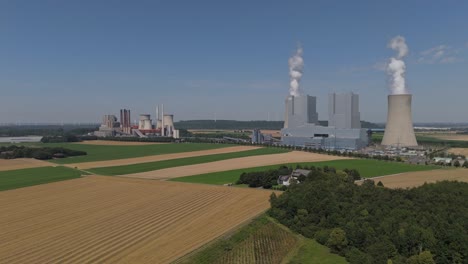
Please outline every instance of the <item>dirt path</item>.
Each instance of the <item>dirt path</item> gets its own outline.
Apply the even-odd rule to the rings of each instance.
[[[4,159],[0,159],[0,171],[16,170],[21,169],[40,167],[53,166],[58,166],[55,164],[53,164],[46,161],[37,160],[35,159],[23,158],[19,158],[17,159],[12,159],[6,160]]]
[[[193,157],[199,156],[229,153],[257,149],[260,147],[246,146],[236,146],[232,147],[229,147],[217,149],[196,151],[168,154],[141,157],[124,159],[103,161],[92,162],[88,162],[71,164],[64,165],[73,168],[86,169],[102,167],[108,167],[115,166],[128,165],[149,162],[153,162],[173,159]]]
[[[385,187],[392,188],[399,188],[416,187],[424,184],[425,182],[430,183],[434,183],[438,181],[448,180],[453,181],[458,180],[456,181],[468,182],[468,169],[441,169],[437,170],[401,173],[401,174],[378,177],[373,179],[375,182],[382,181]]]
[[[0,263],[14,264],[19,263],[168,263],[186,254],[208,242],[230,231],[266,210],[269,206],[268,198],[271,192],[266,191],[238,188],[111,177],[88,176],[83,178],[0,192]]]
[[[151,179],[167,179],[200,174],[223,171],[246,168],[263,166],[279,164],[299,162],[312,162],[336,160],[343,159],[348,159],[343,157],[332,156],[312,153],[297,151],[279,154],[264,155],[240,158],[231,159],[207,163],[170,168],[147,172],[124,175],[121,177],[127,177]]]
[[[133,146],[146,145],[163,144],[167,144],[169,143],[157,142],[140,142],[124,141],[120,141],[102,140],[88,140],[90,141],[85,141],[74,143],[77,144],[95,145],[114,146]]]

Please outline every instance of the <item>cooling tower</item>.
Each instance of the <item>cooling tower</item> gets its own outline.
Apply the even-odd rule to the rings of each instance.
[[[156,129],[161,129],[162,127],[162,121],[161,120],[157,120],[156,127]]]
[[[418,146],[415,135],[413,127],[411,108],[412,95],[408,94],[404,94],[400,95],[388,95],[388,108],[387,121],[384,136],[381,144],[385,146],[406,147],[413,147]]]
[[[139,129],[144,130],[148,130],[152,129],[152,123],[150,117],[150,115],[146,114],[142,114],[141,116],[140,114]]]
[[[174,127],[173,120],[173,115],[166,114],[163,116],[164,120],[164,126],[167,127]]]

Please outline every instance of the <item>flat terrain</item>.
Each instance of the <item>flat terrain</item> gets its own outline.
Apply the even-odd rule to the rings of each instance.
[[[67,164],[99,161],[125,159],[149,156],[187,152],[205,150],[216,149],[234,146],[227,144],[190,143],[180,143],[158,144],[151,144],[135,146],[117,146],[91,145],[71,143],[49,143],[47,144],[41,144],[38,146],[49,147],[62,147],[70,149],[78,150],[87,152],[87,155],[54,160],[53,162],[60,164]]]
[[[269,208],[269,198],[270,192],[266,191],[227,187],[143,180],[112,177],[87,176],[83,178],[0,192],[0,263],[168,263],[190,252],[204,244],[234,229]]]
[[[348,159],[348,158],[297,151],[286,153],[257,156],[238,158],[200,164],[184,166],[139,173],[123,175],[123,177],[127,177],[151,179],[168,179],[186,176],[208,173],[232,170],[246,168],[270,165],[289,163],[312,162],[337,160],[342,159]]]
[[[38,168],[33,168],[16,170],[4,171],[0,171],[0,191],[8,190],[13,189],[30,186],[53,182],[77,178],[80,178],[81,172],[70,168],[62,167],[40,167]]]
[[[445,140],[464,141],[468,141],[468,135],[451,133],[435,133],[431,134],[422,134],[425,136],[434,138],[439,139]]]
[[[76,143],[75,144],[95,145],[114,146],[137,146],[146,145],[163,144],[167,144],[169,143],[149,142],[141,142],[121,141],[101,140],[90,140],[88,141],[84,141]]]
[[[348,169],[357,169],[360,173],[361,177],[368,178],[405,172],[431,170],[440,168],[436,166],[414,165],[399,163],[374,160],[356,159],[346,159],[344,160],[338,160],[318,162],[294,163],[285,163],[281,164],[257,167],[225,171],[188,176],[171,179],[173,181],[212,184],[220,184],[235,183],[243,172],[248,172],[263,171],[271,169],[277,169],[282,165],[294,167],[299,164],[303,167],[308,166],[324,167],[325,166],[333,167],[339,170]]]
[[[23,158],[19,158],[17,159],[7,159],[9,160],[4,159],[0,159],[0,171],[16,170],[21,169],[29,168],[42,167],[51,166],[52,164],[48,162],[35,159]]]
[[[229,146],[229,147],[214,149],[176,153],[161,155],[156,155],[141,157],[124,159],[104,161],[88,162],[67,164],[67,166],[72,167],[76,167],[80,169],[85,169],[105,167],[117,166],[137,164],[142,163],[162,161],[168,160],[185,158],[202,156],[209,155],[230,153],[251,150],[257,149],[260,147],[246,146]]]
[[[441,169],[437,170],[415,172],[410,172],[380,177],[374,179],[375,182],[381,181],[385,187],[392,188],[401,188],[416,187],[424,184],[425,183],[434,183],[438,181],[443,181],[443,180],[468,182],[468,169]]]
[[[447,151],[454,154],[468,156],[468,148],[452,148]]]
[[[227,153],[192,157],[175,159],[153,162],[119,166],[90,169],[89,172],[99,175],[109,175],[107,176],[130,174],[158,170],[183,166],[213,162],[218,161],[227,160],[244,157],[258,156],[262,156],[289,152],[288,150],[273,148],[260,148],[256,149]]]

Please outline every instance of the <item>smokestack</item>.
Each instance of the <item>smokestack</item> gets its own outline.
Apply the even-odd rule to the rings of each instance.
[[[384,136],[381,144],[385,146],[406,147],[414,147],[418,146],[415,135],[413,127],[411,108],[412,95],[408,94],[401,95],[388,95],[388,110],[387,121]]]
[[[164,119],[165,118],[161,118],[161,136],[165,136],[165,130]],[[164,108],[162,103],[161,105],[161,116],[163,117],[164,115]]]
[[[300,82],[303,72],[304,61],[302,57],[303,51],[303,50],[300,44],[299,44],[295,54],[288,60],[289,65],[290,87],[289,89],[290,95],[294,96],[298,96],[301,94],[300,87]]]

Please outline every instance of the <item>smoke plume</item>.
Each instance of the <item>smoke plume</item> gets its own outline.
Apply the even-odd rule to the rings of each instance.
[[[401,36],[397,36],[389,42],[388,47],[398,52],[397,53],[396,57],[391,57],[387,66],[387,72],[390,78],[390,94],[409,94],[408,90],[406,89],[405,80],[405,75],[406,67],[405,63],[403,59],[408,53],[408,47],[405,42],[405,38]]]
[[[295,54],[290,58],[289,59],[289,66],[290,86],[289,91],[291,96],[299,96],[301,93],[300,89],[300,85],[299,85],[303,72],[304,61],[302,57],[303,51],[301,46],[300,45],[297,49]]]

